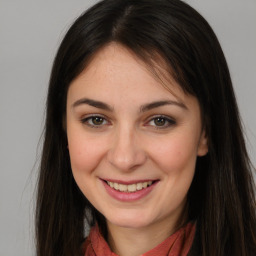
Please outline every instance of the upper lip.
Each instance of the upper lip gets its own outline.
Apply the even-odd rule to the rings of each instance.
[[[148,179],[132,180],[126,181],[122,180],[103,178],[101,178],[101,180],[115,183],[127,185],[138,183],[140,183],[152,181],[153,182],[158,180],[156,179]]]

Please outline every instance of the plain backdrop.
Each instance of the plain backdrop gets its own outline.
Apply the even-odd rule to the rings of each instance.
[[[97,1],[93,0],[46,0],[42,1],[34,0],[0,0],[0,256],[12,256],[16,255],[23,256],[35,255],[33,235],[34,192],[40,149],[39,139],[43,129],[44,109],[48,81],[51,67],[54,56],[62,37],[76,17],[88,7]],[[256,88],[255,84],[256,62],[256,0],[186,0],[193,6],[208,20],[219,38],[229,65],[247,137],[248,150],[255,166],[256,160],[256,120],[255,116],[256,104]]]

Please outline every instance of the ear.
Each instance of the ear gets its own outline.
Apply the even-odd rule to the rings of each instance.
[[[198,146],[197,155],[199,156],[203,156],[207,154],[208,152],[208,139],[206,135],[205,130],[203,130],[201,134]]]

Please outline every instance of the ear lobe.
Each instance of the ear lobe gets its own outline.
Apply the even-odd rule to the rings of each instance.
[[[208,139],[205,133],[205,132],[204,130],[201,134],[200,140],[198,146],[197,155],[199,156],[203,156],[207,154],[208,152]]]

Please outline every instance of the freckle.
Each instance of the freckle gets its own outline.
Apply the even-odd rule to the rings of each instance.
[[[177,154],[179,156],[183,155],[182,154],[182,152],[178,151]]]

